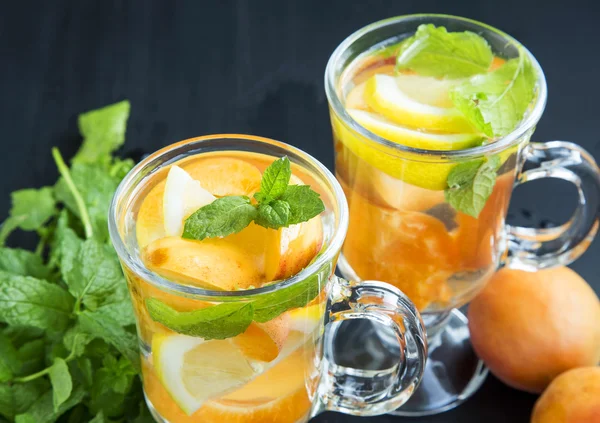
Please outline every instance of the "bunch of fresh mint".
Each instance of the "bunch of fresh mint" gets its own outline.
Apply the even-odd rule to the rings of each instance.
[[[397,56],[396,65],[398,70],[411,70],[421,75],[449,79],[457,81],[450,90],[450,96],[454,105],[469,121],[475,129],[489,139],[499,138],[512,132],[520,123],[531,104],[535,94],[537,75],[528,55],[522,47],[518,47],[519,56],[506,61],[495,70],[489,71],[494,55],[488,42],[478,34],[469,31],[459,32],[449,32],[443,27],[437,27],[431,24],[419,25],[415,35],[394,46],[388,47],[384,53],[394,52]],[[501,164],[499,157],[458,164],[448,176],[448,187],[445,193],[446,199],[453,208],[466,214],[477,217],[483,208],[495,185],[496,173]]]
[[[25,189],[12,193],[12,207],[0,230],[0,359],[0,421],[14,421],[18,423],[85,422],[153,422],[144,403],[139,377],[140,363],[133,313],[125,279],[115,252],[109,243],[107,225],[109,205],[117,185],[133,165],[133,161],[114,158],[111,154],[123,144],[130,105],[125,101],[79,115],[78,123],[84,142],[68,167],[57,149],[53,149],[52,153],[61,176],[57,184],[37,189]],[[34,251],[5,247],[7,237],[16,229],[37,232],[40,242]]]

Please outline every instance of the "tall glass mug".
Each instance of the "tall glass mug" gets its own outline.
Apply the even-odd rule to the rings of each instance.
[[[216,135],[187,140],[167,147],[151,155],[136,166],[125,178],[117,190],[110,211],[110,235],[126,274],[135,311],[142,359],[144,393],[151,411],[157,421],[177,423],[268,422],[286,423],[303,422],[326,409],[356,415],[372,415],[390,412],[405,402],[416,388],[424,371],[427,349],[423,324],[416,308],[397,288],[380,282],[350,283],[333,275],[348,224],[347,202],[337,181],[323,165],[307,154],[281,142],[245,135]],[[262,171],[278,157],[290,158],[293,175],[319,193],[325,205],[325,212],[300,227],[288,244],[266,254],[263,259],[285,267],[297,254],[321,252],[296,275],[255,288],[212,290],[186,279],[198,277],[232,286],[242,272],[244,277],[266,271],[267,264],[251,259],[273,237],[284,237],[282,230],[268,230],[253,224],[235,235],[201,241],[188,241],[178,237],[164,238],[162,222],[165,179],[174,163],[200,180],[204,187],[214,182],[225,186],[249,165]],[[366,319],[390,330],[400,348],[401,359],[388,369],[372,370],[348,369],[332,361],[337,322]],[[154,265],[161,267],[163,276],[152,270]],[[319,238],[318,249],[310,242]]]
[[[349,229],[338,264],[344,277],[354,281],[373,279],[387,282],[401,289],[421,311],[429,339],[429,359],[423,380],[415,395],[396,413],[403,415],[433,414],[455,407],[471,395],[483,382],[487,371],[471,350],[466,318],[456,308],[464,305],[479,292],[497,268],[502,265],[529,270],[568,264],[584,252],[598,229],[600,181],[598,168],[591,155],[575,144],[564,142],[528,143],[545,107],[547,91],[543,72],[535,58],[516,40],[495,28],[464,18],[440,15],[413,15],[393,18],[374,23],[350,35],[332,54],[326,69],[325,86],[329,102],[334,139],[336,174],[349,202]],[[414,34],[421,23],[447,27],[447,31],[471,31],[485,38],[496,55],[505,59],[518,57],[520,51],[529,56],[537,78],[534,99],[522,122],[510,133],[492,143],[454,151],[428,150],[408,147],[377,135],[358,123],[349,113],[346,104],[358,101],[348,94],[375,70],[386,66],[393,72],[395,57],[379,63],[365,61],[373,51],[394,44]],[[572,182],[578,190],[579,200],[574,216],[561,227],[542,229],[508,226],[505,221],[512,191],[516,185],[540,178],[557,178]],[[449,173],[457,165],[470,162],[482,162],[494,156],[499,160],[495,186],[478,218],[457,211],[451,207],[444,195]],[[534,168],[524,171],[523,167],[526,163]]]

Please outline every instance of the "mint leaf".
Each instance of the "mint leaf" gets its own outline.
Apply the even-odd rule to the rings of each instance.
[[[78,321],[82,330],[91,335],[102,339],[114,347],[130,361],[136,370],[140,368],[137,336],[121,327],[119,323],[104,314],[97,314],[91,311],[87,310],[78,315]]]
[[[91,309],[95,309],[109,300],[109,296],[117,296],[121,299],[127,296],[127,288],[125,279],[118,261],[115,255],[107,250],[105,244],[94,239],[89,239],[80,243],[77,253],[73,254],[72,248],[65,248],[61,262],[61,269],[69,290],[76,299],[78,305],[82,303]]]
[[[61,172],[62,176],[55,187],[55,196],[61,202],[76,216],[84,222],[88,219],[91,227],[91,235],[89,229],[86,229],[86,237],[96,236],[101,241],[108,240],[108,212],[111,201],[120,179],[115,177],[111,177],[103,166],[85,163],[75,163],[70,170],[69,174]]]
[[[76,324],[70,328],[64,335],[63,339],[63,343],[66,349],[70,352],[69,356],[76,358],[81,356],[84,354],[86,346],[93,340],[93,336],[88,333],[83,331],[80,326]]]
[[[17,353],[20,363],[20,371],[15,374],[21,376],[34,373],[42,369],[45,364],[45,339],[37,339],[25,343],[19,348]]]
[[[40,378],[26,383],[17,383],[13,384],[3,383],[0,384],[0,414],[8,419],[12,421],[17,414],[23,413],[29,409],[48,389],[48,382],[44,379]]]
[[[53,399],[54,411],[58,411],[59,407],[68,399],[72,391],[73,385],[69,369],[64,359],[60,358],[55,358],[53,364],[50,368],[49,372],[49,376],[53,389]]]
[[[239,232],[249,225],[256,216],[257,212],[255,207],[250,203],[250,199],[245,196],[227,196],[216,200],[198,210],[186,219],[182,237],[187,239],[202,240],[206,238],[222,237]]]
[[[290,206],[286,201],[276,200],[270,204],[260,203],[257,209],[258,213],[255,219],[255,223],[266,228],[277,229],[288,225],[287,223],[290,217]]]
[[[213,339],[226,339],[243,333],[248,327],[252,321],[253,313],[253,306],[249,303],[225,303],[189,312],[179,312],[157,299],[149,297],[146,301],[146,307],[152,319],[162,324],[173,331],[190,336],[202,338],[206,340]]]
[[[0,333],[0,382],[6,382],[11,380],[13,376],[19,374],[21,369],[22,364],[18,353],[11,341],[4,333]]]
[[[19,226],[21,229],[29,231],[38,229],[49,219],[55,214],[56,210],[52,190],[49,186],[38,189],[24,189],[11,193],[12,205],[10,216],[20,220]]]
[[[102,411],[100,411],[93,419],[88,422],[91,423],[104,423],[107,421],[104,419],[104,415]]]
[[[461,32],[449,32],[443,27],[436,27],[432,24],[424,24],[419,26],[414,36],[406,41],[402,46],[397,58],[397,69],[401,70],[410,69],[421,75],[427,76],[451,78],[462,78],[485,72],[489,69],[493,58],[492,50],[486,40],[477,34],[469,31]]]
[[[260,190],[254,197],[261,202],[265,202],[267,203],[280,197],[284,193],[292,175],[290,162],[287,157],[283,157],[276,160],[266,168],[262,176]]]
[[[498,156],[492,156],[486,161],[480,160],[459,164],[452,169],[449,174],[447,180],[449,188],[445,190],[445,196],[446,200],[455,210],[471,216],[477,218],[484,207],[490,195],[492,194],[496,179],[496,174],[497,170],[500,166],[500,160]]]
[[[60,287],[35,278],[15,275],[0,271],[0,320],[12,325],[23,325],[32,326],[57,332],[63,331],[68,325],[73,307],[73,299],[69,293]]]
[[[254,320],[261,323],[267,322],[280,315],[288,310],[305,306],[318,296],[326,284],[332,270],[330,263],[321,269],[316,273],[308,277],[304,280],[286,288],[266,294],[262,295],[252,303],[254,307]]]
[[[307,185],[289,185],[286,189],[285,193],[280,197],[280,200],[286,202],[290,207],[290,215],[286,225],[290,225],[305,222],[325,211],[325,206],[318,193],[314,191]]]
[[[44,264],[42,258],[38,255],[27,250],[7,248],[0,248],[0,271],[3,271],[17,275],[30,276],[41,279],[47,278],[49,275],[49,269]]]
[[[4,245],[6,240],[11,233],[18,228],[28,231],[37,230],[51,218],[56,213],[55,202],[51,188],[47,187],[37,189],[24,189],[16,191],[11,194],[12,207],[9,213],[9,217],[4,221],[0,230],[0,246]]]
[[[127,297],[120,301],[108,303],[94,310],[94,313],[100,316],[104,315],[113,319],[123,327],[133,325],[136,323],[133,307],[130,299]]]
[[[86,394],[81,386],[77,386],[67,400],[59,406],[57,411],[54,408],[53,391],[48,391],[35,401],[26,413],[17,415],[15,419],[15,423],[28,423],[32,422],[39,423],[53,423],[64,413],[78,404],[83,400]]]
[[[455,107],[468,118],[474,126],[489,137],[500,137],[506,135],[514,130],[522,120],[534,97],[537,77],[534,69],[525,52],[521,51],[519,58],[509,60],[496,70],[480,75],[475,76],[451,89],[450,95]]]
[[[80,133],[84,138],[83,143],[76,155],[73,159],[73,163],[89,163],[108,162],[111,158],[111,154],[123,144],[125,139],[125,133],[130,110],[130,102],[126,100],[105,107],[87,112],[79,115],[78,122]]]

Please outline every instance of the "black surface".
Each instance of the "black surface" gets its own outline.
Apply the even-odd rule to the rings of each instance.
[[[549,103],[534,140],[562,139],[580,143],[599,159],[600,66],[598,21],[600,8],[594,1],[540,2],[535,0],[403,1],[244,1],[55,1],[49,2],[5,1],[0,12],[0,89],[1,171],[0,220],[7,215],[11,190],[54,182],[58,176],[50,156],[50,146],[57,145],[67,157],[79,147],[75,114],[125,98],[131,99],[132,109],[126,150],[151,151],[178,140],[209,133],[251,133],[282,140],[304,149],[331,167],[333,158],[327,104],[323,88],[323,72],[330,53],[347,35],[364,25],[386,17],[417,12],[451,13],[483,21],[510,33],[525,44],[538,59],[546,73],[549,87]],[[372,422],[527,422],[535,397],[509,389],[491,376],[481,390],[460,408],[438,416],[416,419],[387,416],[367,419]],[[575,200],[574,190],[564,182],[535,182],[517,190],[510,211],[514,222],[537,224],[567,220]],[[596,242],[573,267],[600,292],[597,258],[600,252],[600,242]],[[321,423],[358,422],[366,420],[328,413],[313,420]]]

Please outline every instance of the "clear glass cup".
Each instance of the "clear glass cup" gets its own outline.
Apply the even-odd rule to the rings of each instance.
[[[214,135],[187,140],[167,147],[147,157],[126,176],[117,190],[110,210],[109,223],[110,236],[127,278],[136,316],[142,361],[144,393],[152,414],[160,422],[234,422],[254,421],[286,423],[303,422],[327,409],[355,415],[372,415],[390,412],[405,402],[416,388],[424,371],[427,347],[423,323],[416,308],[397,288],[375,281],[353,284],[333,275],[348,224],[347,202],[337,181],[323,165],[307,154],[281,142],[247,135]],[[314,261],[294,276],[256,289],[225,291],[209,290],[163,278],[149,269],[142,259],[135,228],[141,203],[153,187],[163,181],[171,165],[191,158],[204,157],[216,153],[248,155],[270,161],[286,155],[291,161],[293,172],[320,194],[326,208],[321,217],[323,232],[323,248]],[[252,303],[256,312],[262,300],[272,304],[274,296],[283,304],[289,299],[303,299],[302,304],[274,317],[258,318],[255,311],[253,322],[244,333],[222,340],[205,340],[173,331],[153,320],[148,312],[148,300],[159,300],[180,312],[192,312],[198,309],[228,304]],[[356,319],[366,319],[389,330],[400,349],[400,359],[389,368],[376,371],[344,368],[331,360],[338,323]],[[235,380],[224,388],[224,374],[236,374]],[[278,340],[278,349],[271,355],[274,339]],[[183,373],[196,375],[190,383]],[[193,368],[186,367],[187,359]]]
[[[342,42],[332,54],[326,69],[325,84],[333,130],[336,174],[348,199],[350,215],[348,232],[339,262],[341,273],[350,280],[378,279],[387,282],[401,289],[419,307],[426,325],[429,341],[429,360],[423,381],[415,394],[396,414],[405,415],[433,414],[455,407],[475,392],[485,378],[487,370],[474,354],[470,346],[466,318],[456,308],[464,305],[479,292],[497,268],[504,265],[527,270],[532,270],[571,263],[585,251],[596,233],[599,221],[600,180],[598,167],[590,154],[575,144],[561,141],[530,143],[530,139],[545,107],[547,94],[545,77],[536,59],[514,38],[490,26],[468,19],[444,15],[421,14],[397,17],[374,23],[357,31]],[[537,75],[535,99],[521,124],[507,136],[483,146],[455,151],[434,151],[407,147],[380,137],[358,124],[345,109],[344,103],[358,61],[377,48],[394,44],[414,34],[420,24],[430,24],[446,27],[448,31],[472,31],[485,38],[496,55],[507,59],[517,57],[520,50],[529,56]],[[539,178],[557,178],[572,182],[578,190],[579,200],[573,217],[562,226],[548,229],[523,228],[506,225],[505,220],[513,187]],[[458,164],[495,156],[501,159],[494,190],[478,218],[454,211],[443,196],[448,172]],[[524,165],[534,168],[524,171]]]

